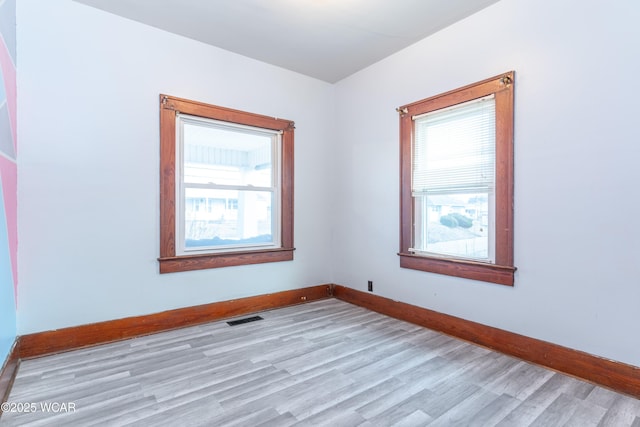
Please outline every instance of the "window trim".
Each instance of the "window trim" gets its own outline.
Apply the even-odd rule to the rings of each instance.
[[[399,107],[400,121],[400,247],[400,267],[494,283],[513,286],[515,270],[513,256],[513,191],[514,187],[513,172],[514,167],[513,152],[514,70],[482,81]],[[495,264],[447,257],[437,257],[412,253],[409,249],[413,247],[414,199],[411,193],[412,171],[412,147],[414,128],[412,117],[483,97],[491,94],[495,95],[496,111],[496,168],[495,197],[496,201],[495,214]]]
[[[294,130],[295,126],[293,121],[265,116],[160,94],[160,255],[158,259],[161,273],[165,273],[293,260],[294,247],[293,243],[294,217],[293,203],[294,191]],[[176,112],[227,122],[279,131],[282,131],[280,162],[281,166],[280,247],[267,249],[241,250],[218,253],[176,255],[176,126]]]

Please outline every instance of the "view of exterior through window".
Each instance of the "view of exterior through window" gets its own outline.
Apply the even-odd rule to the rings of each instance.
[[[178,223],[178,235],[182,237],[180,241],[183,245],[180,252],[201,251],[226,251],[251,247],[277,247],[279,243],[279,215],[277,215],[280,197],[277,184],[279,175],[278,159],[280,150],[280,132],[273,132],[194,117],[178,115],[182,151],[178,153],[182,159],[182,181],[178,187],[178,201],[184,203],[178,211],[182,216]]]
[[[489,230],[492,228],[489,223],[488,192],[474,193],[443,195],[430,195],[418,196],[417,204],[415,203],[416,215],[419,219],[416,225],[415,251],[463,258],[483,260],[490,260]]]
[[[400,107],[401,195],[401,246],[399,254],[401,267],[509,285],[513,285],[515,268],[513,264],[513,99],[514,73],[510,72],[471,85]]]
[[[168,96],[160,95],[160,108],[161,181],[160,190],[160,273],[293,260],[293,150],[294,122]]]

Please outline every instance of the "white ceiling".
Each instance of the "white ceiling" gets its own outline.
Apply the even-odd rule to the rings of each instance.
[[[74,0],[82,3],[177,34],[332,83],[342,79],[426,37],[431,34],[500,0]]]

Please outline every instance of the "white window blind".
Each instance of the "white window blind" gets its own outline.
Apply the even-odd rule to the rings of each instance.
[[[415,137],[413,151],[413,159],[412,192],[414,196],[443,193],[478,191],[478,190],[492,192],[495,179],[495,99],[492,95],[414,117]]]

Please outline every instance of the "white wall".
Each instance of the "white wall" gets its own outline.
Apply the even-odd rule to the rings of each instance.
[[[19,173],[19,334],[330,282],[364,290],[371,279],[377,294],[640,366],[640,346],[637,326],[640,322],[640,230],[635,220],[640,204],[634,184],[640,181],[636,99],[640,86],[637,78],[640,7],[626,0],[606,2],[567,0],[504,0],[333,86],[126,20],[67,0],[20,0],[18,7],[20,169]],[[393,108],[510,70],[516,70],[515,239],[516,284],[514,288],[402,269],[398,265],[398,117]],[[294,262],[158,275],[158,94],[163,93],[296,120],[296,250]]]
[[[640,6],[633,1],[617,0],[608,2],[569,0],[504,0],[336,84],[339,139],[335,145],[338,172],[331,185],[338,190],[333,233],[335,282],[365,291],[367,280],[373,280],[376,294],[640,366],[640,230],[639,222],[640,143],[637,98],[640,93],[638,43],[640,39]],[[511,70],[516,70],[515,111],[515,263],[518,268],[513,288],[403,269],[398,267],[399,229],[398,117],[393,108]]]
[[[19,170],[19,254],[20,292],[17,333],[21,334],[278,291],[331,282],[327,229],[329,189],[325,183],[331,132],[324,127],[332,118],[333,89],[331,85],[130,21],[68,0],[21,0],[18,5],[19,133],[21,146]],[[295,261],[160,275],[157,260],[159,253],[159,170],[158,95],[162,93],[296,121],[295,162]]]

